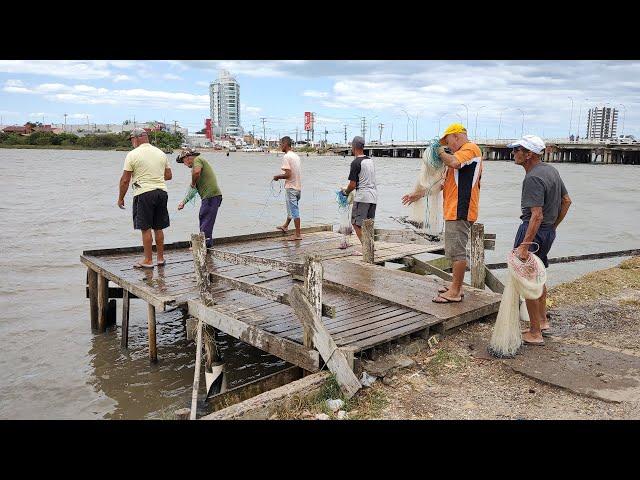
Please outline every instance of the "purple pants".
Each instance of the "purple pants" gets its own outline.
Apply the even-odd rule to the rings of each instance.
[[[222,201],[222,195],[207,198],[202,200],[199,212],[199,219],[200,231],[205,234],[207,248],[212,246],[212,232],[216,219],[218,210]]]

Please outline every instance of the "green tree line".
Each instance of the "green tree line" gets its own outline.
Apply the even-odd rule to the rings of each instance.
[[[0,144],[9,145],[66,146],[77,146],[89,149],[109,149],[120,148],[127,149],[131,148],[131,143],[128,132],[97,134],[92,134],[81,137],[70,133],[35,132],[27,136],[11,133],[0,132]],[[178,149],[183,141],[183,135],[179,132],[172,134],[168,132],[160,131],[149,133],[150,143],[162,149]]]

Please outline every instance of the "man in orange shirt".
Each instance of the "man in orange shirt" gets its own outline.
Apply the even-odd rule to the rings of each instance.
[[[464,295],[462,291],[462,284],[467,265],[466,256],[466,249],[472,224],[477,220],[480,195],[480,182],[482,171],[482,155],[479,147],[468,139],[466,129],[462,124],[454,123],[449,126],[440,140],[439,155],[444,164],[448,167],[443,186],[445,230],[445,254],[452,262],[452,272],[453,280],[449,287],[442,287],[439,291],[439,295],[432,300],[436,303],[451,303],[460,302]],[[447,153],[446,149],[453,153]]]

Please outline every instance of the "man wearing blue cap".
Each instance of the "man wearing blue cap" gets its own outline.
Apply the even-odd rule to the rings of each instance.
[[[566,188],[556,168],[541,161],[540,156],[546,148],[544,141],[536,135],[524,135],[523,138],[506,146],[513,148],[513,157],[516,165],[522,165],[526,173],[523,181],[521,198],[522,222],[517,232],[514,244],[519,258],[525,260],[531,250],[541,259],[546,268],[549,265],[547,255],[556,237],[557,226],[561,223],[568,211],[571,201]],[[530,330],[523,332],[522,338],[524,343],[535,345],[544,345],[543,334],[549,333],[550,327],[546,314],[546,298],[547,290],[545,284],[542,295],[539,299],[526,300],[530,321]]]

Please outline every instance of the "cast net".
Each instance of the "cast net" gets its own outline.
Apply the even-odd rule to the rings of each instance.
[[[521,295],[524,299],[536,299],[541,297],[546,278],[546,270],[540,258],[531,252],[525,261],[520,260],[516,254],[516,250],[512,250],[507,256],[508,276],[489,345],[489,352],[496,357],[514,357],[522,343],[520,324],[520,315],[519,300]]]
[[[413,194],[420,193],[424,193],[424,196],[412,204],[409,217],[409,221],[419,227],[424,229],[428,235],[440,236],[444,230],[443,207],[443,195],[440,186],[445,174],[446,168],[439,156],[437,150],[440,146],[439,139],[436,138],[431,141],[429,146],[425,150],[422,157],[422,161],[421,170],[416,183]]]
[[[352,232],[351,216],[352,214],[352,206],[354,195],[354,190],[351,191],[348,196],[344,195],[340,189],[336,193],[336,201],[338,205],[340,220],[338,232],[342,234],[342,238],[340,244],[340,249],[345,249],[350,246],[349,239]]]

